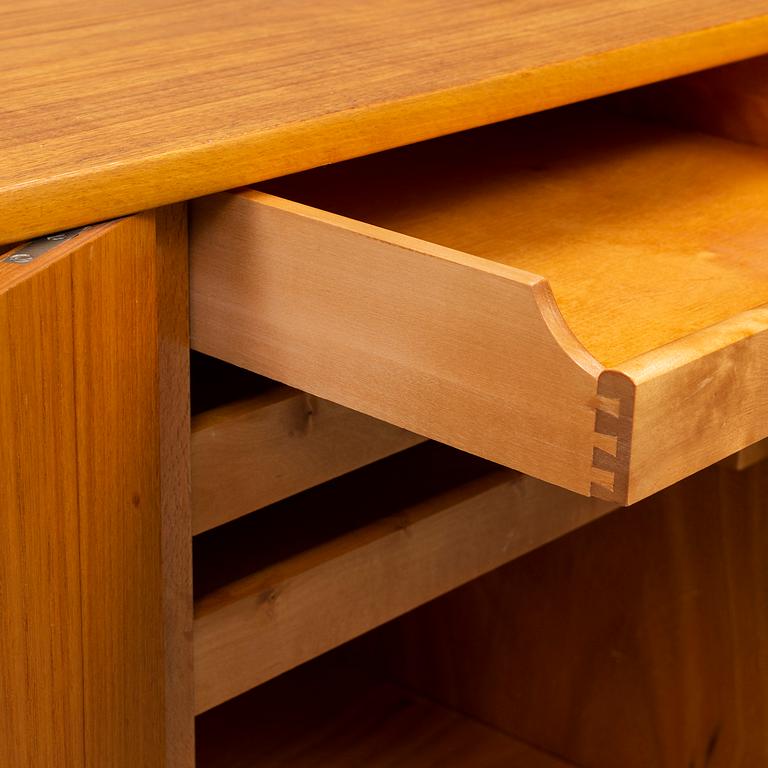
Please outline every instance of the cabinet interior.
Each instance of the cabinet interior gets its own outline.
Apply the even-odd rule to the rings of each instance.
[[[710,468],[650,498],[504,565],[489,554],[483,565],[460,569],[464,551],[456,544],[488,507],[488,489],[507,488],[497,510],[514,520],[508,536],[527,535],[525,516],[544,520],[568,506],[566,491],[550,497],[545,484],[428,440],[399,450],[198,534],[194,540],[196,633],[208,644],[217,634],[240,633],[231,647],[248,650],[240,679],[212,695],[197,711],[197,765],[201,768],[395,767],[573,768],[620,759],[627,768],[643,767],[667,758],[691,765],[708,764],[714,754],[758,754],[761,745],[748,736],[740,746],[727,714],[710,705],[721,686],[747,712],[766,705],[762,681],[744,682],[740,642],[754,650],[747,585],[767,589],[754,547],[764,524],[765,455],[758,451],[739,474],[734,462]],[[562,315],[578,339],[603,365],[613,366],[768,302],[768,151],[671,123],[667,84],[660,111],[652,88],[564,108],[264,182],[263,191],[543,276],[549,280]],[[272,391],[280,385],[200,356],[193,366],[193,410],[196,415]],[[680,691],[701,705],[688,722],[685,745],[652,719],[656,711],[681,711]],[[428,565],[415,579],[391,566],[389,536],[415,539],[412,555]],[[429,591],[434,552],[441,547],[459,563],[460,582]],[[456,539],[424,538],[412,523],[430,519],[450,528],[450,510],[467,502]],[[209,652],[196,670],[203,688],[232,673]],[[329,631],[340,606],[357,617],[348,630]],[[373,578],[374,587],[344,604],[349,583]],[[586,523],[614,507],[593,508],[586,514],[581,499],[571,518]],[[635,718],[643,738],[627,738],[625,724]],[[589,713],[604,726],[605,740],[590,731]],[[409,590],[418,596],[413,606],[402,596]],[[528,548],[557,538],[552,532]]]

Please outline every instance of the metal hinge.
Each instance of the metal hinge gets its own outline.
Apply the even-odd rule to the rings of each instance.
[[[90,225],[80,227],[66,230],[38,238],[18,246],[9,254],[0,260],[1,262],[25,265],[30,263],[56,246],[75,237],[91,227]]]

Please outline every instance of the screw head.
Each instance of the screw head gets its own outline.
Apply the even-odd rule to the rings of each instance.
[[[16,253],[6,259],[7,262],[19,264],[25,264],[29,263],[33,260],[34,256],[28,253]]]

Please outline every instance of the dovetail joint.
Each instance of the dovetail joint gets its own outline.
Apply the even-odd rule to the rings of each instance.
[[[604,499],[626,504],[628,500],[632,423],[634,412],[634,384],[625,375],[606,370],[599,378],[596,398],[592,472],[591,495]]]

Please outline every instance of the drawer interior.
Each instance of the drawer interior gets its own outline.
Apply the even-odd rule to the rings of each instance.
[[[192,343],[198,349],[358,411],[579,493],[629,505],[768,436],[768,402],[763,395],[768,366],[768,153],[767,149],[664,123],[643,107],[609,99],[571,106],[318,169],[195,201],[191,207]]]
[[[566,323],[586,349],[607,368],[768,302],[768,151],[662,124],[612,114],[600,102],[560,109],[286,177],[258,186],[276,195],[547,277]]]

